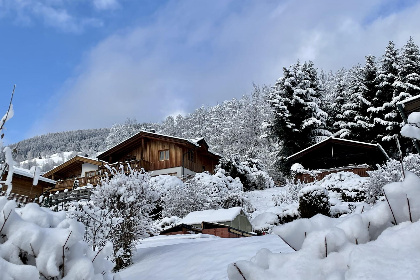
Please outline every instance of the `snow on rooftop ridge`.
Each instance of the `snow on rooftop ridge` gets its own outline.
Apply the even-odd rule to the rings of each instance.
[[[154,134],[154,135],[172,138],[181,140],[186,141],[198,147],[200,147],[197,142],[200,140],[204,138],[190,139],[183,138],[167,135],[154,132],[152,132],[144,130],[140,130],[140,131],[133,135],[128,137],[125,139],[109,148],[105,151],[97,155],[99,156],[104,153],[116,147],[126,141],[142,133]],[[193,141],[196,140],[197,140],[198,139],[198,141]]]
[[[416,99],[420,99],[420,95],[417,95],[406,99],[402,101],[397,102],[398,105],[403,105],[404,107],[405,103],[416,100]]]
[[[15,167],[14,165],[13,172],[13,173],[30,178],[34,178],[34,175],[30,170],[19,167]],[[40,176],[39,175],[39,180],[50,183],[55,184],[56,182],[56,181]]]
[[[186,225],[200,224],[203,222],[214,222],[212,223],[231,221],[235,219],[239,215],[242,210],[240,206],[227,209],[209,210],[197,211],[189,213],[187,216],[180,221],[180,224],[188,224]]]
[[[316,146],[331,139],[333,140],[337,140],[351,143],[368,145],[372,146],[376,146],[380,148],[388,158],[389,158],[387,154],[380,145],[381,144],[375,144],[363,142],[353,140],[338,138],[332,136],[328,138],[310,146],[286,158],[288,160],[293,157]]]

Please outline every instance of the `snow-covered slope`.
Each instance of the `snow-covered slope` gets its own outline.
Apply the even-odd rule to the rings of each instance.
[[[276,235],[269,235],[256,237],[240,238],[235,239],[219,238],[214,236],[198,234],[197,235],[158,236],[143,240],[141,244],[137,246],[137,252],[134,257],[135,264],[120,272],[121,280],[128,280],[146,279],[161,280],[166,279],[177,280],[197,279],[204,280],[218,280],[227,279],[227,270],[228,264],[240,260],[250,259],[258,251],[263,248],[269,248],[272,252],[281,253],[291,252],[291,249]]]

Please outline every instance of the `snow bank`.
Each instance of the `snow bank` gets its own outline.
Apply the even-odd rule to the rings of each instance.
[[[0,241],[0,263],[1,279],[36,279],[41,274],[48,278],[57,277],[56,279],[112,279],[111,271],[113,264],[105,259],[113,245],[109,244],[101,251],[92,251],[82,240],[84,232],[83,225],[74,220],[66,219],[64,212],[56,213],[32,203],[20,209],[16,209],[15,201],[9,201],[4,197],[0,197],[0,230],[1,234]]]
[[[249,261],[239,261],[229,266],[228,270],[229,280],[243,279],[241,272],[247,280],[258,279],[386,279],[418,279],[420,258],[420,238],[418,234],[420,227],[420,178],[410,172],[406,172],[406,177],[403,182],[393,183],[384,187],[389,204],[385,201],[378,203],[370,209],[366,207],[356,209],[355,213],[339,218],[331,218],[321,215],[317,215],[309,219],[301,219],[273,229],[284,241],[297,251],[291,254],[276,254],[266,250],[259,251],[256,256]]]

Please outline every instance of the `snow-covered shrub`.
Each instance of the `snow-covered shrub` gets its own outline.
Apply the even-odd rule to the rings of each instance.
[[[180,205],[184,203],[182,196],[184,189],[184,182],[179,178],[175,176],[165,175],[155,176],[150,178],[150,185],[152,189],[156,191],[158,195],[158,199],[155,203],[155,208],[152,213],[154,219],[160,219],[166,217],[176,216],[180,215],[180,211],[183,212],[183,208],[188,208],[188,204]]]
[[[384,187],[389,203],[385,201],[379,202],[371,208],[366,204],[356,209],[352,214],[337,218],[332,218],[321,215],[317,215],[309,219],[302,219],[274,228],[273,232],[278,235],[296,252],[289,254],[283,254],[273,253],[266,249],[259,251],[251,261],[239,261],[234,264],[229,265],[228,272],[229,279],[233,280],[242,279],[252,280],[263,279],[312,279],[316,280],[327,279],[417,279],[420,244],[418,233],[420,229],[420,178],[411,172],[406,172],[405,181],[388,184]]]
[[[80,201],[76,202],[71,202],[68,209],[67,214],[70,218],[73,218],[84,224],[86,228],[84,235],[84,239],[92,248],[94,250],[103,248],[110,240],[109,236],[113,227],[115,226],[118,221],[111,218],[111,212],[107,209],[102,209],[97,206],[96,207],[92,201]]]
[[[397,182],[402,180],[402,172],[401,163],[394,159],[389,159],[385,164],[377,166],[377,170],[369,171],[368,172],[370,178],[366,185],[367,189],[367,197],[366,201],[369,203],[375,203],[383,194],[383,186],[389,183],[393,182]],[[416,154],[408,154],[403,160],[404,170],[412,172],[419,176],[420,174],[420,155]]]
[[[178,179],[171,179],[166,177],[154,179],[153,183],[157,189],[161,189],[162,213],[162,217],[169,217],[174,216],[183,217],[191,212],[210,209],[229,208],[237,206],[242,206],[242,193],[243,186],[239,179],[234,179],[229,176],[225,176],[223,170],[219,170],[216,174],[212,175],[206,172],[198,173],[192,178],[185,183]]]
[[[109,228],[103,231],[108,232],[106,239],[111,241],[114,246],[115,272],[131,264],[132,253],[135,247],[135,244],[139,239],[153,235],[153,226],[150,214],[154,207],[154,203],[157,199],[157,194],[150,186],[150,174],[133,170],[127,175],[122,171],[118,172],[111,170],[111,178],[106,178],[92,193],[91,198],[92,204],[100,209],[104,210],[103,214],[107,216],[106,220],[111,219],[112,222],[108,222],[102,225]]]
[[[285,191],[283,192],[277,197],[275,199],[278,205],[285,204],[290,204],[298,202],[299,198],[298,194],[302,188],[306,186],[307,185],[299,181],[295,182],[292,180],[287,180],[285,186],[284,185]]]
[[[268,233],[270,233],[273,227],[279,225],[280,221],[278,215],[275,214],[271,212],[264,212],[255,217],[251,222],[252,225],[255,232],[259,234]]]
[[[83,240],[84,225],[72,219],[67,219],[64,212],[55,213],[32,202],[17,210],[15,201],[9,201],[4,197],[0,197],[0,278],[25,280],[40,279],[112,279],[111,271],[113,264],[105,259],[112,251],[112,244],[108,243],[100,250],[92,250]]]
[[[238,156],[228,157],[230,158],[225,157],[221,159],[219,164],[216,168],[216,170],[224,170],[227,176],[234,178],[239,178],[243,185],[244,191],[260,190],[274,187],[274,181],[268,174],[260,161],[256,159],[249,158],[244,161],[241,161]]]
[[[329,201],[328,192],[324,187],[316,185],[311,185],[313,186],[308,186],[300,190],[299,195],[299,213],[302,218],[309,218],[317,214],[329,215],[330,211],[330,205]]]

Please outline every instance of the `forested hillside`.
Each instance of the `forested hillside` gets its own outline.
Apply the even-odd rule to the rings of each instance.
[[[393,42],[389,42],[382,57],[366,56],[364,65],[356,65],[350,69],[341,69],[335,73],[318,70],[312,62],[298,62],[288,67],[283,68],[283,75],[271,86],[259,86],[255,85],[251,93],[239,99],[228,100],[214,106],[202,107],[187,115],[170,116],[160,123],[140,123],[129,118],[124,124],[116,124],[109,129],[81,130],[72,132],[54,133],[36,137],[18,143],[18,153],[16,157],[18,161],[65,151],[79,152],[91,156],[112,146],[141,130],[154,131],[163,134],[186,138],[204,137],[212,150],[228,158],[240,161],[252,160],[257,162],[274,177],[279,176],[278,169],[284,167],[282,159],[329,136],[381,144],[390,156],[394,156],[396,149],[395,138],[403,124],[396,107],[398,102],[416,95],[420,92],[420,55],[419,48],[411,37],[401,49],[396,48]],[[408,151],[412,148],[409,141],[402,139],[404,151]],[[288,166],[282,170],[287,171]]]
[[[71,151],[81,152],[90,156],[95,156],[97,152],[105,149],[105,145],[104,142],[109,133],[109,128],[103,128],[99,129],[93,129],[70,131],[54,133],[51,133],[26,139],[10,146],[16,150],[15,160],[20,162],[20,161],[49,156],[56,153]]]

